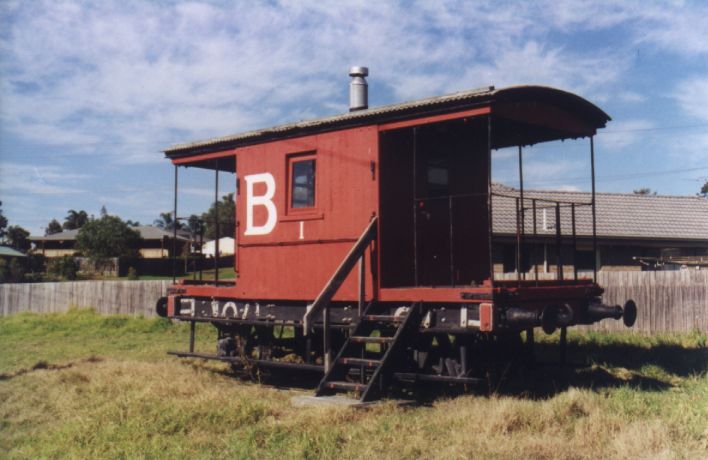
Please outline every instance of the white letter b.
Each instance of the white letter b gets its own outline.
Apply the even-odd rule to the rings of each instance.
[[[262,173],[245,176],[244,178],[246,185],[246,229],[243,235],[263,235],[268,234],[275,228],[277,217],[277,210],[275,205],[272,200],[275,194],[275,181],[273,177],[270,173]],[[263,225],[255,226],[253,222],[253,210],[255,206],[264,206],[267,213],[266,221]],[[254,185],[257,183],[264,183],[266,188],[265,194],[258,196],[254,196]]]

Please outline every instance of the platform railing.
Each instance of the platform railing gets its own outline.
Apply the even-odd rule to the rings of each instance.
[[[527,272],[523,268],[523,260],[526,236],[532,236],[531,251],[534,276],[534,281],[539,282],[538,259],[538,251],[539,241],[543,235],[539,234],[538,227],[538,211],[552,210],[554,214],[553,224],[554,228],[554,238],[556,279],[561,280],[565,279],[563,260],[564,237],[571,237],[573,280],[578,281],[578,265],[577,261],[578,245],[578,239],[576,210],[581,207],[588,207],[593,208],[593,202],[582,202],[558,200],[547,198],[536,198],[522,197],[517,195],[494,192],[492,196],[504,199],[515,200],[515,245],[516,249],[515,262],[517,281],[525,280]],[[570,235],[563,233],[563,217],[562,212],[565,208],[570,210]],[[532,211],[532,230],[530,234],[526,232],[526,211]],[[595,238],[594,224],[591,238]]]

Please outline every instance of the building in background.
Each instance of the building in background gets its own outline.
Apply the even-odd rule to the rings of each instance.
[[[223,237],[219,239],[219,257],[224,256],[233,256],[235,253],[234,249],[235,245],[235,241],[233,237]],[[216,240],[210,240],[212,241],[205,242],[202,246],[202,255],[209,257],[214,257],[216,250]]]
[[[602,270],[642,270],[692,268],[705,268],[708,264],[708,199],[697,196],[674,196],[604,193],[597,193],[597,269]],[[556,249],[556,204],[546,200],[561,201],[559,208],[561,230],[561,259],[566,274],[571,273],[574,259],[580,271],[593,271],[591,196],[590,192],[524,190],[524,236],[521,254],[522,271],[533,271],[536,264],[540,272],[555,272],[558,260]],[[516,272],[517,248],[516,231],[518,190],[498,184],[493,184],[493,223],[494,241],[493,256],[495,272]],[[572,248],[573,206],[575,210],[576,252]],[[536,207],[534,233],[534,202]]]
[[[172,231],[164,230],[154,226],[137,226],[132,228],[140,233],[141,239],[139,250],[141,257],[146,259],[167,258],[172,257],[174,248],[174,255],[179,256],[183,255],[186,246],[190,245],[190,238],[189,233],[178,231],[176,241]],[[48,258],[60,257],[68,255],[73,255],[77,252],[75,246],[79,230],[75,229],[45,236],[30,236],[30,240],[34,245],[32,252],[36,254],[41,254]]]

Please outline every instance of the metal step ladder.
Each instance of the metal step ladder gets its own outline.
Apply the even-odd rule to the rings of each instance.
[[[406,311],[396,315],[371,314],[377,305],[372,302],[366,307],[359,321],[334,360],[330,368],[318,385],[315,395],[320,396],[332,395],[338,392],[356,392],[361,402],[368,402],[378,398],[384,390],[385,382],[398,358],[405,352],[406,343],[416,334],[422,320],[422,307],[420,303],[412,304]],[[368,357],[371,353],[366,351],[367,344],[376,344],[382,347],[375,360]],[[352,369],[358,369],[358,382],[346,379],[353,374]],[[370,335],[372,331],[379,331],[379,335]]]

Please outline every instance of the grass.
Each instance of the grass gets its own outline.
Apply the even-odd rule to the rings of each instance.
[[[234,267],[220,267],[218,270],[220,280],[231,280],[236,278]],[[171,280],[173,276],[143,275],[138,276],[138,280]],[[213,280],[215,271],[214,269],[202,270],[202,276],[204,280]],[[183,276],[177,277],[179,279],[198,279],[199,274],[198,273],[189,273]],[[127,279],[127,277],[114,278],[117,279]]]
[[[569,359],[585,365],[561,369],[545,366],[508,376],[509,383],[484,394],[439,398],[420,406],[404,409],[387,402],[368,410],[337,408],[294,408],[290,403],[291,396],[310,393],[302,390],[282,390],[233,378],[224,365],[164,356],[167,349],[185,349],[189,328],[161,319],[102,317],[86,309],[62,314],[21,314],[0,320],[0,458],[514,458],[704,458],[708,444],[708,390],[706,334],[672,335],[651,338],[634,335],[570,334]],[[209,326],[199,325],[197,350],[212,351],[215,335]],[[542,359],[554,358],[556,335],[539,342],[539,354]]]

